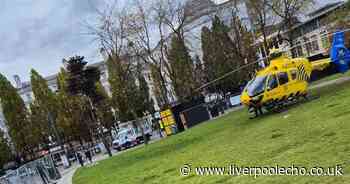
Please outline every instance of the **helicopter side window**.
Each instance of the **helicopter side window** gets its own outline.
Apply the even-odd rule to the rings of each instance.
[[[284,84],[288,83],[289,79],[288,78],[288,74],[285,72],[281,72],[279,73],[278,74],[278,80],[280,85],[284,85]]]
[[[290,72],[291,76],[291,80],[295,80],[297,77],[297,70],[291,70]]]
[[[269,91],[279,86],[278,85],[278,84],[276,75],[271,75],[269,78],[267,89]]]

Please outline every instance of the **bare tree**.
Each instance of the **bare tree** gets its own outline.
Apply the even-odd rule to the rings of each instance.
[[[165,69],[165,65],[167,64],[165,60],[166,56],[165,52],[166,48],[164,29],[164,19],[163,12],[156,11],[158,6],[162,6],[164,4],[150,4],[149,6],[145,6],[145,4],[149,4],[149,1],[143,0],[134,0],[134,11],[128,17],[128,38],[129,48],[132,49],[133,54],[139,58],[143,61],[145,65],[149,66],[152,72],[153,80],[158,80],[155,87],[158,92],[156,94],[160,95],[159,99],[161,99],[159,103],[160,106],[165,106],[169,104],[169,98],[168,100],[169,93],[167,88],[168,84],[167,79],[167,73]]]
[[[87,31],[86,35],[94,37],[92,38],[99,43],[101,51],[108,56],[117,56],[121,57],[127,55],[129,55],[128,50],[128,42],[127,35],[128,37],[127,26],[128,16],[129,14],[126,7],[121,7],[117,5],[122,4],[118,0],[114,0],[109,3],[105,1],[105,7],[101,10],[95,7],[96,18],[96,22],[84,22],[84,27],[85,25]]]
[[[268,4],[268,6],[273,10],[274,14],[281,18],[281,24],[279,32],[284,31],[286,32],[286,37],[282,38],[287,41],[292,48],[293,44],[293,40],[294,42],[292,27],[297,23],[297,19],[299,15],[303,14],[305,10],[307,10],[308,6],[314,4],[314,0],[271,0]]]
[[[158,94],[160,94],[163,102],[161,106],[170,104],[168,97],[174,96],[171,91],[169,91],[170,76],[172,75],[172,69],[167,61],[168,51],[168,47],[171,35],[175,35],[184,40],[184,30],[189,12],[186,8],[182,1],[160,0],[156,0],[150,3],[149,1],[143,0],[134,0],[135,10],[130,16],[128,21],[129,45],[133,50],[133,53],[143,60],[148,65],[152,64],[153,79],[158,81],[159,86],[155,86],[158,90]]]
[[[184,4],[184,1],[174,0],[159,0],[158,3],[163,5],[160,6],[156,9],[159,14],[160,15],[163,22],[168,28],[171,32],[171,34],[175,34],[179,38],[184,40],[184,36],[186,23],[189,23],[189,19],[191,12],[189,9],[189,7]]]
[[[107,56],[119,56],[131,55],[140,59],[147,65],[152,64],[152,68],[153,76],[158,76],[153,79],[160,80],[158,88],[163,102],[160,106],[167,106],[170,102],[170,98],[174,98],[173,90],[171,90],[171,83],[170,79],[172,74],[172,69],[167,61],[168,51],[168,46],[170,43],[170,36],[175,35],[182,40],[185,40],[185,26],[189,21],[189,17],[191,12],[184,3],[186,1],[174,0],[155,0],[151,2],[144,0],[134,0],[128,10],[114,7],[118,1],[108,7],[103,12],[98,11],[100,25],[96,26],[90,26],[89,29],[101,45],[101,49],[105,52]]]
[[[268,6],[271,0],[249,0],[246,2],[248,9],[248,10],[253,26],[257,28],[255,28],[255,34],[259,35],[262,34],[264,51],[267,55],[268,51],[268,42],[267,38],[268,34],[267,26],[273,24],[272,17],[272,11],[270,7]]]
[[[186,1],[172,0],[157,0],[153,7],[155,13],[158,30],[161,40],[158,45],[161,57],[164,59],[163,65],[169,78],[171,78],[173,83],[176,77],[175,71],[170,64],[166,58],[169,58],[169,50],[168,45],[170,45],[171,38],[176,37],[182,42],[184,43],[186,42],[185,37],[185,33],[190,30],[186,30],[186,26],[190,24],[192,13],[186,3]],[[172,89],[174,87],[172,84]],[[174,93],[174,89],[172,90]]]

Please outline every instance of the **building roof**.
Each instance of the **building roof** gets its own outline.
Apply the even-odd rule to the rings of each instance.
[[[315,10],[308,14],[308,17],[303,21],[298,23],[292,27],[289,31],[292,30],[296,29],[302,26],[307,24],[312,21],[321,17],[345,5],[345,2],[343,1],[338,1],[340,2],[330,3],[326,4],[326,5],[319,8]],[[270,34],[268,34],[268,38],[270,38],[274,37],[278,35],[278,32],[274,31],[276,32],[270,32]],[[259,38],[256,42],[256,44],[262,41],[262,38]],[[272,27],[278,26],[279,22],[278,24],[276,24]],[[287,31],[284,31],[280,33],[284,33]]]
[[[341,1],[336,3],[331,3],[324,6],[316,10],[309,14],[308,18],[304,21],[292,27],[291,30],[295,29],[312,21],[333,11],[340,7],[344,6],[345,4],[345,2]]]
[[[326,12],[333,9],[334,8],[342,5],[343,4],[345,3],[342,1],[337,1],[339,2],[335,2],[329,3],[325,5],[324,6],[317,9],[313,11],[308,14],[308,17],[311,17],[309,18],[324,14],[324,12]]]

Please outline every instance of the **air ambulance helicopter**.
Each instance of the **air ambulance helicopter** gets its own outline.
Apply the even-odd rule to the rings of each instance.
[[[350,51],[345,47],[344,40],[344,32],[337,32],[333,34],[332,45],[330,51],[330,58],[323,59],[311,62],[306,58],[290,58],[286,53],[276,49],[272,49],[268,58],[270,62],[269,66],[257,72],[255,77],[250,81],[248,82],[241,95],[241,103],[246,106],[247,106],[250,113],[255,113],[255,117],[259,116],[259,114],[263,114],[263,109],[270,111],[274,111],[283,108],[284,106],[297,101],[303,98],[307,98],[309,81],[312,76],[312,73],[329,70],[333,70],[333,73],[344,73],[349,70],[350,60]]]

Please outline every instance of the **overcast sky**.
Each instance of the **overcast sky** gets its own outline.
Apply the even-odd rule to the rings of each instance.
[[[99,60],[99,55],[97,51],[97,46],[92,42],[92,38],[80,33],[86,32],[85,27],[82,25],[84,21],[89,21],[90,16],[95,14],[94,7],[102,0],[0,0],[0,72],[12,80],[14,74],[18,74],[24,81],[29,79],[29,72],[31,68],[34,68],[44,75],[50,75],[56,73],[61,65],[63,57],[68,57],[76,54],[86,56],[87,60],[95,62]]]
[[[31,68],[35,68],[39,73],[45,76],[57,73],[58,69],[62,64],[62,59],[74,55],[84,55],[89,62],[96,62],[100,61],[97,44],[92,42],[92,38],[80,33],[85,32],[82,22],[91,20],[95,16],[95,11],[94,7],[101,7],[101,0],[0,0],[0,72],[5,75],[12,81],[13,75],[18,74],[24,82],[29,80],[29,72]],[[328,2],[337,0],[327,0]],[[325,1],[317,0],[324,3]]]

